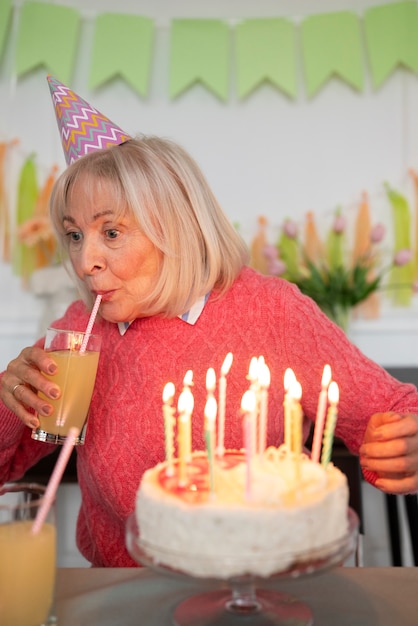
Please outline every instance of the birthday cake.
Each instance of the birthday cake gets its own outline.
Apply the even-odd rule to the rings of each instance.
[[[295,455],[283,445],[279,448],[269,448],[251,460],[251,481],[244,451],[227,451],[220,457],[215,457],[211,472],[207,454],[195,451],[187,465],[187,479],[180,485],[178,460],[167,470],[167,463],[160,463],[144,473],[137,495],[136,517],[140,531],[140,545],[155,562],[197,577],[230,578],[248,573],[263,577],[286,570],[298,562],[322,559],[332,552],[347,533],[348,489],[346,477],[331,462],[324,466],[311,460],[304,454]]]

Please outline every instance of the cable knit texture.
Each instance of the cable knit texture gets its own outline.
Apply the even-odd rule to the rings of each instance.
[[[286,366],[293,369],[303,388],[302,406],[305,414],[304,435],[309,433],[309,420],[314,420],[324,363],[329,363],[341,391],[336,433],[354,453],[358,453],[370,415],[375,412],[393,410],[418,412],[418,395],[413,385],[401,384],[364,356],[347,339],[344,333],[329,322],[312,301],[301,295],[294,285],[278,278],[262,276],[246,267],[226,295],[218,300],[212,294],[196,324],[192,326],[179,319],[145,318],[135,320],[124,336],[120,336],[117,325],[98,319],[94,331],[104,336],[95,388],[92,401],[85,446],[78,448],[78,475],[82,496],[82,503],[77,526],[77,543],[83,555],[95,566],[135,566],[126,550],[124,535],[126,519],[135,508],[135,497],[142,474],[149,467],[164,459],[164,432],[161,406],[162,390],[167,381],[174,382],[178,395],[186,371],[192,368],[194,376],[193,448],[204,449],[203,414],[206,397],[205,381],[207,369],[213,366],[218,374],[226,354],[231,351],[234,357],[227,383],[226,447],[242,447],[242,428],[239,410],[242,395],[248,387],[247,373],[251,357],[263,355],[271,371],[271,385],[269,395],[268,444],[279,445],[283,440],[283,379]],[[41,457],[51,452],[55,446],[31,440],[29,430],[1,404],[0,482],[18,478]],[[53,325],[82,331],[87,326],[88,314],[83,303],[79,301],[70,306],[63,318]]]

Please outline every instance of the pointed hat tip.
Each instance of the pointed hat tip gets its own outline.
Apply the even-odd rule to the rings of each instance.
[[[121,144],[132,138],[99,111],[50,74],[47,77],[55,112],[65,157],[68,165],[89,153]]]

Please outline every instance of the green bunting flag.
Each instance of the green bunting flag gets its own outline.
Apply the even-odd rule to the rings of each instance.
[[[315,15],[306,18],[301,25],[302,49],[307,92],[309,96],[313,96],[323,85],[326,81],[336,74],[360,92],[363,88],[363,70],[362,51],[359,20],[357,15],[351,12],[334,13]]]
[[[399,64],[403,64],[414,72],[418,72],[418,8],[416,2],[408,1],[374,7],[364,11],[364,26],[370,67],[374,86],[379,87],[396,68]]]
[[[225,101],[228,94],[229,60],[229,26],[221,20],[207,19],[177,19],[172,21],[171,34],[170,77],[170,97],[174,98],[194,84],[200,82],[208,87],[216,96]]]
[[[16,48],[15,67],[18,77],[40,65],[45,65],[51,73],[58,77],[65,83],[70,83],[77,47],[77,42],[79,30],[79,14],[76,10],[63,6],[34,2],[28,2],[23,4],[20,17]]]
[[[146,96],[148,92],[154,37],[154,23],[152,19],[133,15],[106,13],[98,16],[95,23],[95,30],[90,73],[90,88],[95,88],[118,75],[122,76],[139,95]]]
[[[0,5],[0,60],[1,60],[6,41],[7,36],[9,31],[9,26],[11,21],[12,9],[12,0],[1,0]]]
[[[296,95],[296,64],[295,27],[289,20],[277,18],[278,19],[255,19],[247,20],[238,25],[235,30],[237,75],[237,88],[239,97],[244,98],[264,81],[268,81],[280,88],[293,99]]]
[[[294,100],[297,95],[297,71],[299,50],[296,44],[299,35],[305,87],[308,97],[313,97],[334,75],[356,90],[363,91],[365,67],[370,70],[372,84],[377,89],[400,65],[418,74],[418,5],[416,0],[403,0],[366,8],[361,16],[350,10],[310,14],[296,25],[291,19],[283,17],[244,19],[232,25],[223,19],[174,19],[170,22],[169,67],[169,95],[172,100],[199,82],[223,102],[228,99],[231,68],[231,40],[234,36],[236,90],[240,100],[247,97],[264,83],[268,83]],[[76,56],[79,52],[80,12],[61,3],[24,0],[16,10],[16,45],[13,71],[19,77],[42,66],[65,84],[70,84]],[[127,13],[97,13],[94,22],[94,37],[91,46],[89,85],[92,90],[120,75],[140,96],[148,96],[156,26],[151,18]],[[0,0],[0,61],[8,41],[15,2],[11,0]]]

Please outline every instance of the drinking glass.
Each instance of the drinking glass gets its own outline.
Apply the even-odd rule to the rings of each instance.
[[[79,433],[74,445],[83,445],[85,441],[88,413],[95,382],[101,344],[101,336],[74,331],[48,328],[46,334],[44,349],[51,354],[58,366],[58,371],[55,375],[47,377],[61,387],[61,397],[55,400],[48,398],[41,393],[38,394],[55,407],[53,413],[48,416],[38,415],[40,425],[32,434],[32,438],[38,440],[50,443],[63,444],[71,427],[78,427]]]
[[[33,483],[12,483],[0,487],[0,620],[1,626],[42,626],[56,622],[53,607],[56,567],[56,536],[54,503],[49,509],[46,519],[36,534],[33,533],[33,524],[44,497],[46,487]]]

